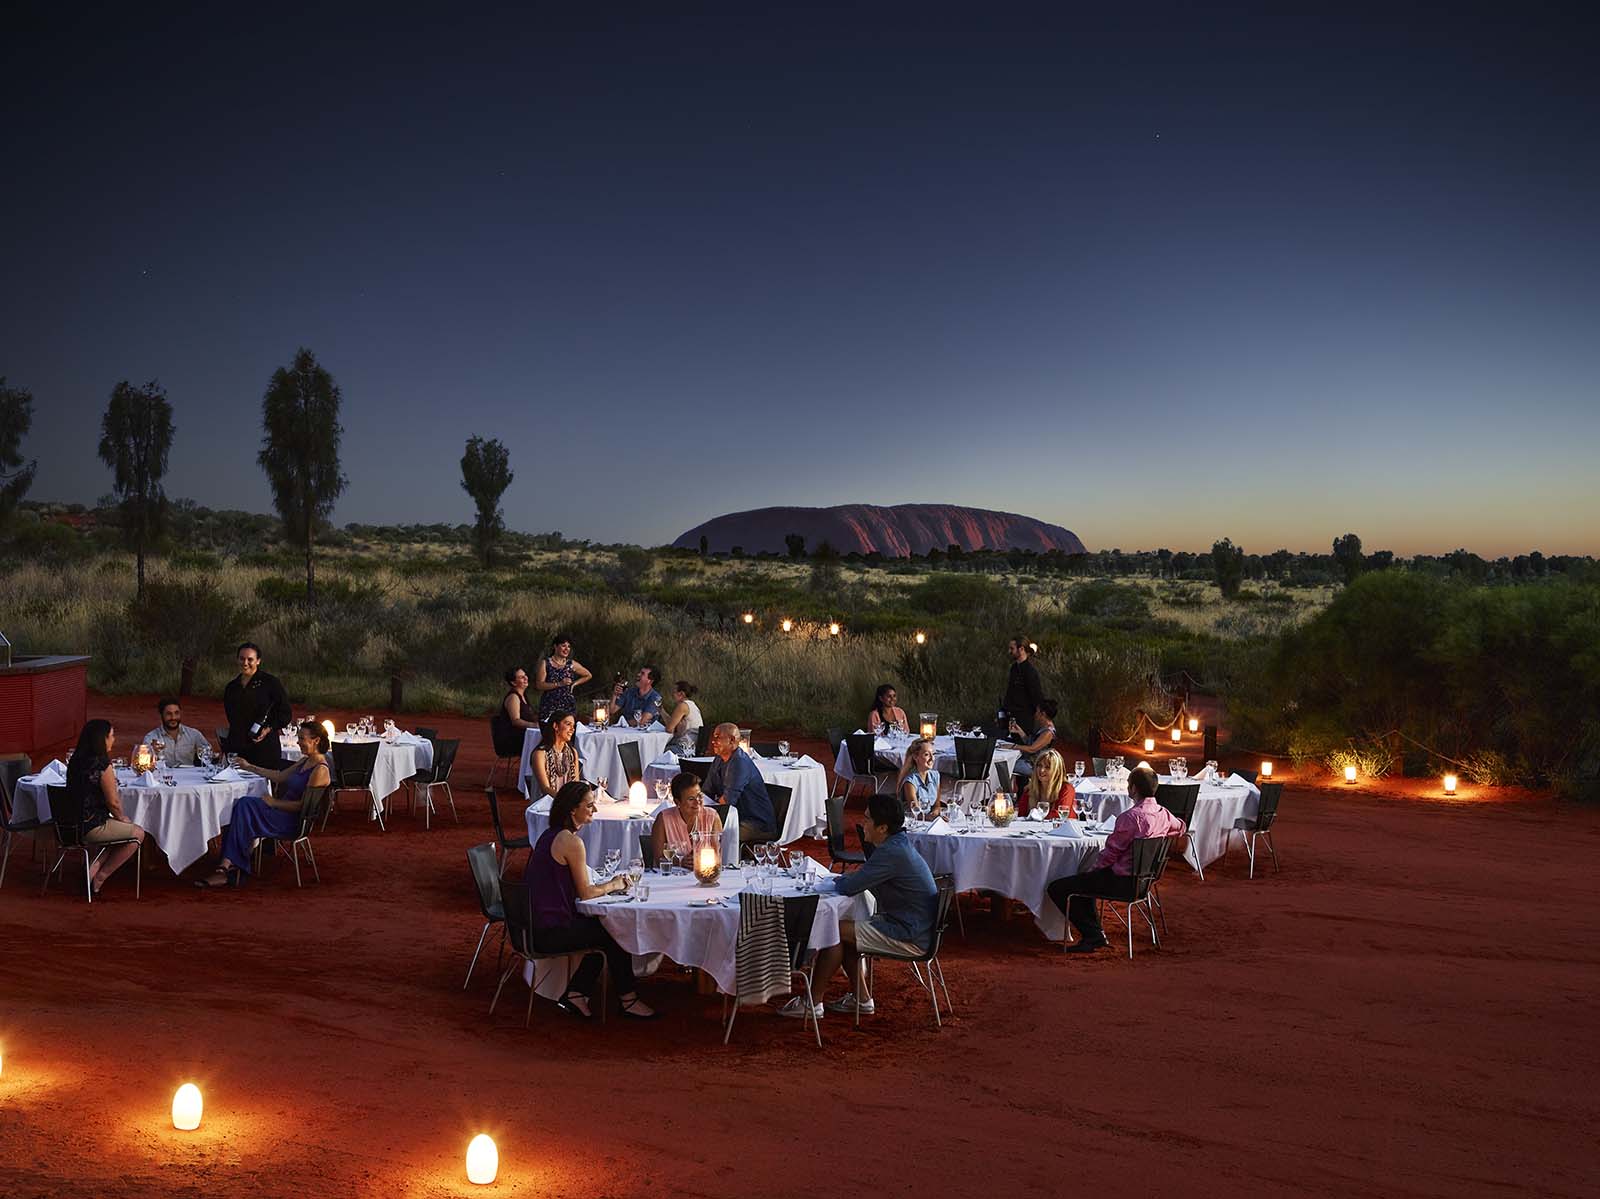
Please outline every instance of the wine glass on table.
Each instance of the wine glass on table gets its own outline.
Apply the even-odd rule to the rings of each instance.
[[[654,792],[658,802],[665,802],[670,792],[670,785],[667,779],[657,778],[654,783]]]
[[[1080,760],[1074,762],[1074,776],[1076,780],[1081,781],[1085,774],[1085,763]]]
[[[642,857],[635,851],[628,861],[626,873],[631,892],[637,893],[638,885],[644,874],[644,865]]]

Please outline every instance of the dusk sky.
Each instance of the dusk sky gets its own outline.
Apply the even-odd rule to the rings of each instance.
[[[1387,7],[1381,21],[1233,6],[972,6],[964,23],[907,6],[870,27],[846,10],[620,20],[610,27],[506,22],[447,7],[451,25],[324,25],[330,4],[279,30],[217,28],[206,9],[152,28],[0,17],[6,97],[0,372],[36,396],[34,499],[93,502],[112,482],[95,453],[100,415],[116,381],[160,379],[176,410],[168,496],[269,512],[258,452],[261,396],[272,370],[309,346],[343,387],[346,490],[335,521],[468,521],[458,464],[467,435],[499,436],[517,474],[504,506],[512,528],[655,545],[722,511],[776,504],[951,502],[1016,511],[1068,526],[1090,547],[1203,549],[1225,534],[1252,551],[1319,549],[1353,529],[1369,550],[1600,553],[1600,111],[1589,6]]]

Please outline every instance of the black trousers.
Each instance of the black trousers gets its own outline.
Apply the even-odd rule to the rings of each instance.
[[[1049,898],[1067,917],[1083,938],[1090,940],[1104,939],[1105,933],[1098,917],[1097,899],[1108,899],[1129,903],[1135,897],[1136,883],[1132,876],[1118,875],[1108,868],[1102,868],[1054,880],[1046,887]]]
[[[591,999],[597,997],[602,954],[609,965],[613,988],[619,996],[636,990],[631,955],[618,944],[597,917],[579,915],[568,927],[535,927],[532,931],[533,948],[540,953],[564,953],[591,949],[597,952],[585,955],[578,969],[574,972],[568,985],[568,991],[579,993]]]

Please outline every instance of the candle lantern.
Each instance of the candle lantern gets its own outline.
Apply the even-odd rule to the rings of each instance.
[[[466,1156],[466,1168],[468,1180],[471,1184],[488,1185],[495,1181],[498,1169],[498,1152],[494,1141],[486,1134],[479,1133],[469,1143]]]
[[[628,802],[635,807],[641,808],[647,803],[647,793],[645,785],[642,780],[633,780],[628,787]]]
[[[1004,792],[996,792],[991,799],[986,810],[991,823],[997,827],[1006,827],[1014,819],[1016,812],[1016,806],[1011,797]]]
[[[691,848],[692,870],[698,883],[705,886],[714,886],[719,879],[722,869],[721,846],[721,835],[716,833],[703,833],[696,831],[691,836]]]
[[[937,713],[924,712],[919,715],[919,735],[924,738],[934,738],[936,735],[938,719]]]
[[[1199,719],[1192,716],[1188,718],[1188,731],[1192,734],[1199,731]]]
[[[782,632],[789,633],[793,630],[794,624],[793,620],[789,618],[784,618],[781,622],[780,628]]]
[[[921,646],[925,645],[927,641],[927,634],[919,629],[914,635],[914,641],[916,645]]]
[[[1269,760],[1263,760],[1260,767],[1260,777],[1265,778],[1271,778],[1273,771],[1273,763]]]
[[[333,743],[335,735],[335,727],[331,719],[326,719],[321,722],[321,726],[325,733],[328,745],[331,747]]]
[[[841,627],[838,622],[830,622],[828,626],[828,634],[835,637],[839,636],[841,632]]]
[[[753,612],[746,611],[742,616],[742,622],[746,625],[753,625],[755,618]]]
[[[1171,741],[1175,744],[1181,742],[1181,729],[1175,724],[1170,731]]]
[[[597,700],[594,705],[593,714],[593,725],[597,728],[604,727],[609,718],[609,706],[604,700]]]
[[[1146,737],[1143,742],[1143,748],[1145,753],[1152,753],[1155,748],[1155,741],[1153,737]]]
[[[1443,780],[1444,793],[1448,796],[1454,796],[1457,791],[1458,780],[1456,774],[1445,774]]]
[[[752,730],[745,728],[738,729],[738,740],[739,748],[749,754],[751,747],[751,742]]]
[[[152,769],[154,764],[154,754],[151,746],[146,743],[141,743],[136,747],[133,757],[133,765],[136,770],[143,772]]]
[[[1357,777],[1357,766],[1353,765],[1346,765],[1343,771],[1346,784],[1355,784]]]
[[[176,1091],[172,1104],[172,1118],[174,1129],[189,1131],[197,1129],[201,1121],[203,1106],[201,1092],[194,1083],[185,1083]]]

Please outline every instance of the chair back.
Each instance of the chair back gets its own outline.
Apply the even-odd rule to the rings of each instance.
[[[956,780],[961,781],[971,781],[988,780],[992,768],[996,737],[955,737],[954,741],[956,768]]]
[[[1279,800],[1284,786],[1283,782],[1267,782],[1260,785],[1260,797],[1255,827],[1256,831],[1265,832],[1270,830],[1275,820],[1279,804]]]
[[[437,739],[438,735],[438,730],[422,726],[418,726],[414,731],[416,735],[425,739],[432,741]]]
[[[773,805],[775,822],[776,826],[775,831],[780,839],[786,824],[787,818],[792,798],[792,787],[771,783],[766,783],[766,789]]]
[[[437,740],[429,737],[433,747],[433,757],[431,769],[431,781],[437,783],[448,782],[460,745],[460,739],[449,739]]]
[[[1241,769],[1230,772],[1238,775],[1253,784],[1257,782],[1258,772],[1255,770]]]
[[[502,823],[496,788],[488,787],[486,791],[495,837],[495,845],[505,846],[506,838]]]
[[[83,805],[81,800],[71,796],[66,786],[50,785],[47,790],[51,813],[51,820],[61,847],[81,847],[83,843]]]
[[[996,762],[993,767],[997,781],[997,788],[999,792],[1004,793],[1009,792],[1011,784],[1011,770],[1009,764],[1005,762]]]
[[[778,742],[759,742],[751,741],[751,752],[762,757],[777,757],[779,753]]]
[[[643,780],[643,768],[639,743],[635,741],[619,741],[616,747],[623,767],[626,781],[631,787],[631,783]]]
[[[303,794],[298,819],[296,841],[308,837],[313,826],[321,811],[331,787],[312,787],[308,785]]]
[[[937,891],[935,914],[927,955],[930,960],[939,954],[943,936],[948,924],[950,912],[955,894],[954,876],[950,874],[940,874],[935,876]]]
[[[820,896],[812,893],[798,896],[784,896],[783,901],[785,935],[789,950],[791,970],[800,970],[810,950],[810,940]]]
[[[844,797],[840,796],[828,797],[825,804],[827,828],[827,845],[830,855],[836,860],[846,860],[850,852],[847,847],[843,816],[844,810]]]
[[[701,761],[690,758],[683,758],[678,761],[681,771],[693,774],[704,784],[709,774],[713,761]]]
[[[9,819],[11,798],[14,794],[16,786],[23,774],[27,773],[29,762],[19,759],[0,761],[0,800],[6,804],[6,811]]]
[[[1156,793],[1156,801],[1174,816],[1183,821],[1186,827],[1192,825],[1201,784],[1197,783],[1159,783]]]
[[[846,736],[845,740],[853,774],[858,777],[870,775],[873,771],[874,761],[875,735],[870,733],[851,733]]]
[[[641,858],[647,870],[655,870],[657,863],[653,848],[653,835],[649,833],[639,833],[638,839]]]
[[[708,753],[712,727],[708,722],[703,722],[696,735],[695,746],[695,756],[702,757]]]
[[[827,736],[833,761],[837,760],[840,747],[844,739],[844,729],[837,727],[828,727]]]
[[[717,817],[721,827],[726,828],[730,817],[731,805],[725,802],[716,802],[709,799],[704,801],[706,809],[714,813]]]
[[[368,743],[333,743],[332,756],[337,785],[342,788],[349,786],[365,786],[369,784],[374,770],[381,743],[376,741]]]
[[[1103,778],[1106,774],[1106,770],[1109,758],[1098,756],[1092,758],[1093,770],[1094,776]]]
[[[480,903],[480,907],[486,920],[503,918],[492,909],[499,907],[502,914],[504,910],[499,864],[493,844],[481,844],[468,848],[467,855]]]
[[[867,838],[864,824],[858,822],[855,826],[864,859],[870,858],[876,848]]]
[[[532,939],[531,894],[528,884],[512,881],[502,881],[500,887],[507,937],[514,951],[526,957],[533,955]]]
[[[1165,837],[1134,838],[1131,844],[1131,872],[1135,882],[1135,901],[1143,900],[1148,893],[1151,885],[1159,881],[1165,868],[1171,845],[1171,838]]]

